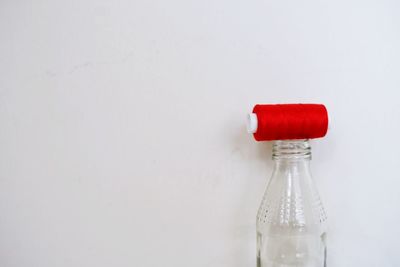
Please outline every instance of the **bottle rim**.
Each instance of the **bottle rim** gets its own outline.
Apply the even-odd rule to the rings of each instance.
[[[311,147],[308,139],[297,139],[293,140],[280,140],[274,141],[273,146],[273,150],[272,157],[274,160],[287,159],[295,159],[293,160],[300,159],[311,159]]]

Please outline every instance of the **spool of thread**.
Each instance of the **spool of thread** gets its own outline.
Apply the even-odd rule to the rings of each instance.
[[[258,141],[282,140],[295,139],[308,139],[324,137],[326,135],[328,127],[328,115],[326,107],[321,104],[256,104],[253,109],[253,113],[248,115],[247,126],[248,132],[253,134],[255,139]]]

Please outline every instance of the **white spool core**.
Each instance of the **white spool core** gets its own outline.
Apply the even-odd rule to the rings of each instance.
[[[257,114],[253,113],[249,113],[247,116],[247,120],[246,125],[248,133],[250,133],[252,134],[257,132],[258,125],[258,121]]]

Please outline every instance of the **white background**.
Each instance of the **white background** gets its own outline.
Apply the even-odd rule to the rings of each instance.
[[[1,0],[0,9],[0,267],[124,266],[145,267],[232,267],[255,266],[255,215],[272,168],[270,144],[256,142],[245,132],[244,119],[255,103],[313,102],[326,104],[332,118],[330,131],[326,138],[313,141],[313,174],[329,217],[328,262],[330,267],[382,267],[399,266],[400,212],[399,138],[400,130],[400,5],[398,1],[366,0],[309,1],[151,0],[107,1],[103,0],[39,1]]]

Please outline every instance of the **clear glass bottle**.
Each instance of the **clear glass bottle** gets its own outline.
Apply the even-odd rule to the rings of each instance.
[[[326,243],[326,215],[311,176],[310,170],[311,150],[308,140],[287,140],[283,141],[275,141],[273,147],[273,158],[276,163],[257,215],[257,267],[326,267],[326,258],[327,254]]]

